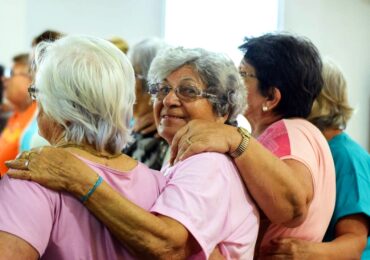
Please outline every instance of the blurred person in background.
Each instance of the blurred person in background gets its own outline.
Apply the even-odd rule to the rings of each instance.
[[[115,36],[111,38],[108,40],[112,43],[124,53],[127,54],[129,50],[129,46],[127,42],[127,41],[122,38]]]
[[[277,240],[264,250],[265,254],[273,259],[344,259],[370,259],[370,241],[369,236],[370,214],[370,155],[344,131],[353,111],[348,101],[346,80],[340,69],[330,60],[324,62],[323,71],[324,87],[313,105],[311,113],[308,119],[321,130],[328,142],[334,159],[336,174],[336,186],[337,194],[335,208],[329,227],[324,238],[324,243],[317,243],[291,238]]]
[[[31,149],[31,148],[43,146],[49,144],[47,140],[40,136],[36,118],[35,116],[29,125],[28,125],[26,129],[25,129],[20,141],[20,151],[26,151]],[[34,38],[32,42],[32,50],[31,57],[32,59],[34,49],[39,43],[44,41],[51,42],[52,42],[64,36],[63,35],[63,34],[57,31],[53,30],[46,30],[40,34],[35,37]],[[32,76],[32,81],[33,79],[33,74]]]
[[[30,75],[29,58],[29,54],[19,54],[13,58],[13,63],[11,69],[10,76],[3,79],[4,87],[4,95],[5,97],[13,107],[13,113],[8,119],[6,124],[0,135],[0,176],[4,175],[7,170],[5,165],[5,161],[14,159],[20,151],[21,144],[21,140],[26,128],[29,126],[36,117],[37,113],[37,106],[35,102],[33,102],[28,93],[28,88],[32,82],[32,76]]]
[[[134,127],[133,131],[134,137],[134,142],[127,147],[123,152],[144,163],[153,169],[160,170],[165,160],[165,157],[169,146],[167,142],[157,134],[157,130],[154,121],[153,106],[148,86],[148,72],[153,59],[160,51],[165,49],[167,45],[163,40],[156,38],[148,38],[136,44],[130,51],[129,56],[135,71],[136,85],[136,101],[134,107],[134,114],[133,121]]]

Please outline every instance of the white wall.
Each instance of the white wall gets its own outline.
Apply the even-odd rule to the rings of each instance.
[[[282,25],[285,30],[306,36],[311,39],[318,48],[323,56],[331,57],[341,68],[347,80],[350,103],[356,110],[347,128],[347,132],[356,140],[369,151],[370,149],[370,42],[370,0],[284,0],[283,5],[284,13],[282,17]]]
[[[111,0],[107,1],[95,0],[0,0],[0,63],[8,66],[11,62],[11,57],[20,52],[29,51],[32,39],[46,29],[54,29],[69,34],[74,33],[78,33],[94,35],[99,37],[108,38],[112,36],[119,36],[128,41],[131,46],[146,37],[154,36],[163,37],[164,5],[164,0]]]

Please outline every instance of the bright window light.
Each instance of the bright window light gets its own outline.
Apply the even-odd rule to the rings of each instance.
[[[200,47],[214,51],[223,52],[227,54],[238,64],[241,58],[241,54],[237,47],[243,43],[244,36],[257,36],[267,32],[277,31],[278,27],[278,22],[279,0],[221,0],[217,1],[213,0],[188,0],[184,1],[172,0],[166,0],[165,34],[165,38],[170,44],[188,47]]]

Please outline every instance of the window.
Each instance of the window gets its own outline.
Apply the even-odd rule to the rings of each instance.
[[[278,27],[279,0],[224,0],[220,1],[208,0],[188,0],[184,1],[172,0],[166,0],[165,30],[165,38],[170,44],[188,47],[200,47],[214,51],[223,52],[227,54],[238,64],[241,58],[241,54],[237,47],[242,44],[245,36],[257,36],[267,32],[276,31]]]

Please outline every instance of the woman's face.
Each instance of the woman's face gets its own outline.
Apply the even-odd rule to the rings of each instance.
[[[243,80],[248,92],[247,99],[248,103],[248,107],[244,114],[250,123],[252,125],[262,117],[264,112],[262,111],[262,107],[265,101],[266,101],[266,97],[262,96],[259,90],[258,85],[258,79],[255,77],[256,73],[254,67],[247,63],[243,58],[239,66],[239,70],[241,77],[242,75]]]
[[[214,114],[211,103],[205,98],[200,98],[193,101],[184,101],[179,99],[176,95],[173,89],[174,89],[181,85],[191,85],[201,90],[207,89],[206,87],[200,78],[198,73],[191,68],[193,67],[185,65],[186,66],[181,67],[170,74],[164,81],[167,84],[173,88],[162,100],[154,100],[154,112],[155,120],[158,132],[170,145],[173,138],[177,131],[191,120],[196,119],[200,119],[225,123],[225,119]]]

